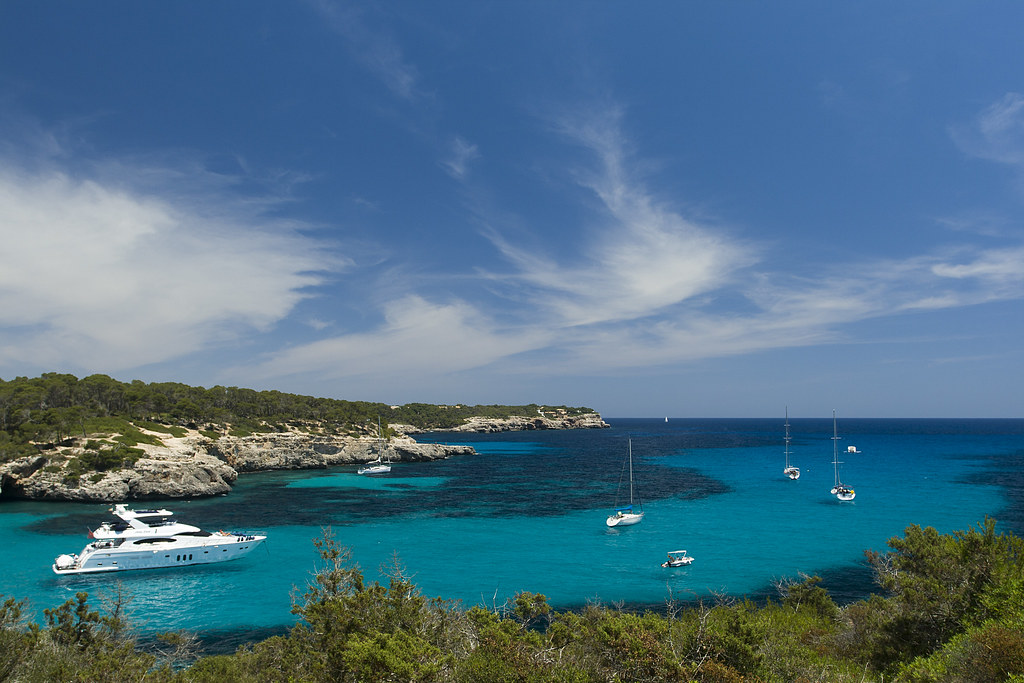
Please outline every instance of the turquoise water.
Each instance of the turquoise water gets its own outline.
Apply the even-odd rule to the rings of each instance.
[[[99,600],[120,585],[132,596],[132,615],[142,632],[186,628],[232,643],[238,638],[254,638],[292,624],[292,594],[303,590],[319,563],[312,541],[328,526],[372,580],[397,558],[425,595],[459,600],[466,606],[500,604],[520,590],[544,593],[555,607],[566,610],[594,601],[658,608],[670,597],[684,600],[716,593],[756,597],[773,594],[775,580],[819,573],[840,601],[864,597],[873,589],[863,555],[865,549],[884,550],[886,541],[913,522],[946,532],[975,525],[989,514],[1006,530],[1024,530],[1023,476],[1024,420],[840,420],[841,449],[853,443],[862,453],[843,455],[843,481],[857,490],[857,500],[842,504],[829,495],[832,479],[832,420],[792,420],[791,461],[803,471],[797,482],[783,476],[782,420],[609,420],[612,429],[484,435],[434,434],[429,440],[470,443],[479,454],[432,463],[398,463],[387,477],[363,477],[348,469],[243,475],[229,496],[163,503],[183,520],[209,530],[266,531],[265,547],[240,560],[218,565],[81,577],[57,577],[49,569],[55,555],[82,549],[86,531],[107,517],[107,505],[0,501],[0,594],[28,599],[36,615],[84,590]],[[641,525],[609,530],[603,522],[613,506],[629,439],[632,444],[637,485],[647,516]],[[696,560],[687,568],[662,569],[666,551],[685,547]]]

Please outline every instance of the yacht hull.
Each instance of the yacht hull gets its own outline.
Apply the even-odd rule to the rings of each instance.
[[[61,555],[52,566],[52,570],[59,575],[82,574],[175,567],[223,562],[242,557],[258,547],[265,540],[266,536],[225,534],[206,537],[198,543],[193,539],[184,540],[179,538],[157,539],[147,539],[146,543],[134,543],[108,547],[106,542],[100,541],[90,544],[77,556]]]

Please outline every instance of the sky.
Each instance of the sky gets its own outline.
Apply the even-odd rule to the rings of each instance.
[[[120,380],[248,387],[359,401],[589,406],[607,417],[775,417],[923,417],[1024,417],[1024,3],[1003,1],[819,2],[550,0],[109,2],[14,0],[0,4],[0,377],[103,373]]]

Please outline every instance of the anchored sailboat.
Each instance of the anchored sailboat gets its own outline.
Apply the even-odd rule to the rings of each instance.
[[[792,480],[800,479],[800,469],[790,464],[790,444],[791,440],[790,431],[790,426],[788,420],[788,406],[786,410],[785,435],[784,439],[785,443],[785,467],[782,472]]]
[[[833,449],[834,479],[835,483],[831,491],[840,501],[850,501],[854,499],[856,495],[854,489],[844,485],[840,480],[838,464],[842,464],[838,460],[838,439],[836,425],[836,411],[833,409]]]
[[[391,472],[391,467],[390,460],[385,458],[386,445],[383,436],[383,432],[378,418],[378,457],[357,470],[358,474],[364,475],[385,474]]]
[[[606,522],[607,526],[612,527],[633,525],[642,521],[644,514],[642,507],[642,503],[638,503],[639,512],[634,511],[634,488],[631,445],[631,440],[629,440],[628,462],[629,472],[629,505],[624,507],[617,507],[612,515],[608,516]]]

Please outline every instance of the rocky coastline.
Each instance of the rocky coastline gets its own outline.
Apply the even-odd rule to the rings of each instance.
[[[101,502],[204,497],[229,493],[239,474],[276,470],[314,469],[368,463],[381,455],[393,462],[427,461],[474,453],[473,447],[438,444],[421,444],[403,435],[384,444],[376,439],[296,433],[273,433],[239,437],[226,436],[213,440],[194,431],[183,437],[161,436],[162,446],[138,444],[146,453],[129,467],[70,478],[59,466],[50,466],[50,459],[42,455],[0,464],[0,485],[3,498],[56,501]]]
[[[469,417],[464,424],[456,427],[436,430],[424,430],[408,425],[391,425],[407,434],[422,433],[429,431],[491,433],[510,431],[581,429],[598,429],[611,427],[596,413],[584,413],[579,415],[549,416],[544,415],[530,416],[513,416],[505,418]]]
[[[191,498],[228,494],[240,474],[274,470],[318,469],[336,466],[365,464],[380,457],[395,463],[428,461],[476,453],[471,446],[418,443],[407,434],[423,432],[408,425],[390,425],[401,434],[385,442],[368,437],[332,436],[299,432],[265,433],[246,436],[222,436],[214,440],[193,430],[180,437],[158,434],[161,445],[138,444],[145,453],[129,467],[103,472],[92,472],[74,477],[44,453],[0,464],[0,497],[6,499],[93,502]],[[463,426],[443,431],[466,432],[495,432],[516,430],[602,428],[609,426],[596,413],[577,416],[549,417],[469,418]]]

